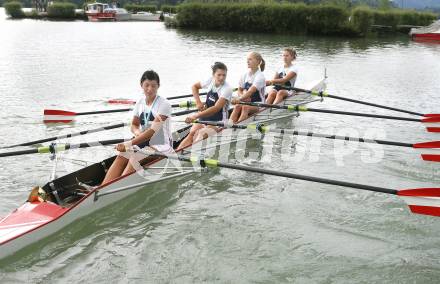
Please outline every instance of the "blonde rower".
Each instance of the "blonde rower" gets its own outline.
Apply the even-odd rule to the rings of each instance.
[[[283,59],[284,63],[283,67],[279,68],[276,73],[273,79],[266,82],[267,85],[271,85],[278,84],[287,86],[294,87],[297,77],[298,73],[298,69],[294,61],[296,59],[297,55],[295,50],[291,48],[286,48],[283,52]],[[282,89],[276,85],[269,93],[265,103],[270,104],[277,104],[281,102],[288,96],[293,94],[293,91],[289,90]]]
[[[248,71],[242,75],[239,81],[239,85],[238,92],[239,97],[232,100],[232,104],[236,104],[232,113],[230,119],[234,123],[245,120],[252,114],[258,111],[258,107],[252,106],[243,105],[237,104],[241,101],[248,102],[264,102],[264,98],[265,92],[266,81],[263,73],[265,65],[265,61],[259,53],[255,52],[251,52],[247,57],[247,63]]]
[[[205,80],[195,83],[192,87],[192,92],[199,112],[193,115],[188,116],[185,120],[188,124],[197,119],[201,121],[221,122],[227,122],[229,105],[232,97],[232,89],[226,81],[227,71],[226,65],[220,62],[215,62],[212,67],[212,76]],[[194,124],[191,129],[189,135],[180,143],[179,148],[184,148],[207,137],[210,133],[216,133],[218,127],[199,124]],[[199,89],[207,89],[208,91],[205,104],[202,103],[199,96]]]
[[[173,152],[170,120],[171,114],[171,106],[168,100],[156,94],[160,85],[160,79],[156,72],[149,70],[142,75],[140,82],[142,88],[145,96],[136,102],[133,112],[133,116],[131,130],[135,137],[129,141],[117,145],[116,148],[120,153],[116,158],[107,173],[102,183],[108,182],[118,177],[135,171],[135,166],[139,165],[139,161],[146,157],[140,153],[128,155],[124,153],[134,144],[141,148],[148,147],[164,153],[168,153]]]

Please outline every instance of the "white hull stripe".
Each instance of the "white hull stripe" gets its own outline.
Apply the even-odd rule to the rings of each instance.
[[[432,207],[439,207],[440,209],[440,197],[423,197],[405,196],[401,196],[402,199],[409,205],[427,206]]]
[[[42,221],[37,221],[25,223],[20,223],[11,225],[7,225],[3,226],[0,225],[0,230],[11,228],[19,227],[24,226],[39,224],[44,223],[50,220],[40,220]]]

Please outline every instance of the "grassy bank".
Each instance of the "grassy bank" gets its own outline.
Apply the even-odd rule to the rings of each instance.
[[[251,4],[235,3],[229,4],[225,3],[215,4],[190,3],[179,5],[176,26],[184,28],[193,28],[230,31],[257,32],[267,32],[299,34],[339,35],[354,36],[365,36],[371,32],[372,25],[386,25],[395,28],[399,25],[416,25],[421,26],[430,24],[438,16],[432,13],[420,12],[405,10],[393,10],[381,11],[365,7],[361,7],[349,10],[339,6],[331,5],[280,4]]]

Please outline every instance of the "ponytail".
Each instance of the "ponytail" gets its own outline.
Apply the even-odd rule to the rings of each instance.
[[[260,70],[263,71],[264,71],[265,67],[265,61],[262,57],[260,64]]]

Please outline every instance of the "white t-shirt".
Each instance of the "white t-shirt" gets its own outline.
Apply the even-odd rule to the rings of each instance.
[[[172,148],[172,144],[171,119],[171,105],[168,100],[160,96],[156,95],[156,99],[151,106],[146,106],[146,100],[145,96],[137,101],[133,110],[133,116],[138,117],[141,123],[140,128],[142,132],[151,126],[153,120],[160,115],[166,116],[167,118],[162,124],[160,129],[156,131],[149,141],[149,146],[168,146]],[[154,147],[158,150],[161,151],[160,147]],[[147,124],[145,124],[145,120],[149,120]],[[150,115],[149,115],[150,109],[151,111]]]
[[[222,121],[226,121],[228,118],[228,112],[230,104],[230,102],[232,98],[233,91],[230,85],[225,81],[224,84],[223,84],[218,87],[215,86],[215,81],[213,77],[209,77],[208,79],[200,81],[200,84],[203,89],[207,89],[207,92],[211,91],[218,94],[218,99],[223,98],[227,101],[226,102],[222,110]],[[208,101],[209,99],[213,100],[213,98],[207,97]],[[214,103],[214,101],[211,102]]]
[[[260,95],[261,99],[261,103],[265,101],[265,92],[266,82],[264,74],[259,70],[258,70],[253,74],[252,75],[249,71],[244,74],[240,77],[239,83],[239,87],[244,88],[242,89],[248,89],[252,86],[255,86]],[[247,88],[246,88],[246,83],[248,83],[251,85]]]
[[[298,72],[298,68],[296,64],[292,64],[291,66],[287,67],[282,67],[277,70],[277,74],[278,78],[282,78],[286,76],[290,72],[294,72],[296,75],[290,80],[289,80],[291,88],[292,87],[294,87],[297,78]]]

